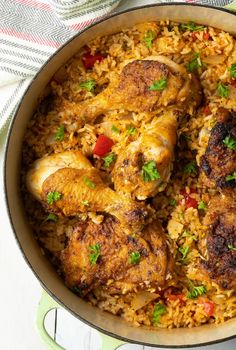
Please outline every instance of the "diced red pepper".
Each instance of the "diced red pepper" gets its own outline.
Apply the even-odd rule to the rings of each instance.
[[[211,110],[209,106],[210,105],[207,105],[203,107],[203,111],[204,115],[209,116],[207,115],[211,114]]]
[[[191,36],[193,40],[193,41],[197,40],[197,38],[196,33],[199,33],[197,32],[193,32],[192,31]]]
[[[210,317],[214,315],[215,309],[215,303],[207,299],[204,299],[208,301],[205,301],[200,299],[199,303],[202,304],[203,304],[204,310],[206,314],[206,315]]]
[[[185,294],[180,293],[182,294],[171,294],[167,296],[167,299],[173,301],[177,300],[184,301],[185,296],[183,295]]]
[[[236,79],[232,79],[231,82],[231,87],[232,85],[235,89],[236,87]]]
[[[103,55],[100,53],[95,53],[93,56],[90,52],[86,52],[82,57],[82,61],[85,68],[88,69],[92,69],[96,61],[100,62],[104,59]]]
[[[212,39],[211,38],[211,36],[209,32],[205,32],[203,35],[203,39],[206,40]]]
[[[184,196],[185,204],[186,209],[190,208],[193,207],[191,208],[196,208],[198,207],[198,203],[196,199],[191,197],[190,195],[193,193],[196,193],[196,190],[194,189],[190,189],[190,193],[187,193],[185,189],[183,189],[179,192]]]
[[[99,136],[96,143],[95,148],[94,146],[93,154],[97,155],[101,157],[106,155],[106,154],[110,152],[111,148],[114,144],[113,140],[112,140],[104,135],[99,135]]]

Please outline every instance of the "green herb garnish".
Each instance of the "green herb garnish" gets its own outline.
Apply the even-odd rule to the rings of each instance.
[[[104,161],[104,167],[106,168],[110,167],[110,166],[116,159],[116,154],[111,152],[112,153],[110,153],[106,156],[103,158],[102,158]]]
[[[197,174],[196,163],[194,162],[190,162],[184,166],[183,171],[184,173],[189,174],[195,174],[195,175]]]
[[[224,98],[227,98],[229,94],[229,86],[225,85],[221,82],[218,82],[217,86],[217,90],[219,95]]]
[[[186,24],[181,24],[181,29],[190,31],[200,31],[204,30],[205,27],[201,25],[198,25],[193,22],[190,22]]]
[[[149,30],[144,37],[143,40],[146,44],[147,48],[149,48],[150,49],[152,45],[153,40],[156,38],[156,37],[153,31]]]
[[[149,90],[154,91],[159,91],[164,90],[167,86],[167,79],[161,79],[158,81],[154,80],[152,85],[150,87],[149,85]]]
[[[236,78],[236,63],[234,63],[230,66],[229,70],[231,75],[231,77]]]
[[[89,248],[91,252],[90,256],[89,254],[89,259],[91,264],[96,264],[97,261],[101,253],[101,251],[100,253],[101,247],[99,243],[97,243],[97,244],[89,246]]]
[[[81,294],[81,289],[79,287],[75,286],[71,287],[70,289],[73,293],[80,294]]]
[[[234,172],[230,175],[226,176],[226,181],[236,180],[236,172]]]
[[[190,237],[191,238],[195,241],[197,241],[197,239],[190,231],[186,230],[185,229],[181,237],[181,238],[186,237]]]
[[[176,200],[175,199],[171,199],[169,202],[170,205],[174,207],[176,207]]]
[[[141,175],[144,182],[148,182],[153,181],[157,179],[160,179],[160,175],[156,168],[156,164],[153,160],[147,163],[142,166],[142,170]]]
[[[137,251],[133,252],[132,251],[129,257],[129,262],[134,265],[138,264],[140,261],[141,256],[139,252]]]
[[[231,250],[236,251],[236,246],[230,245],[228,245],[228,248]]]
[[[56,214],[52,213],[49,213],[47,217],[45,218],[44,222],[49,221],[51,221],[56,222],[58,218]]]
[[[183,261],[185,261],[187,257],[187,256],[189,253],[189,248],[190,250],[189,246],[181,246],[183,247],[179,247],[179,249],[178,249],[181,254],[182,255],[180,260]]]
[[[85,206],[89,206],[89,202],[86,200],[82,200],[81,203]]]
[[[198,205],[198,209],[202,210],[206,210],[207,208],[207,206],[204,201],[200,201]]]
[[[120,130],[113,124],[111,128],[111,131],[118,134],[120,133]]]
[[[87,176],[84,176],[83,179],[84,182],[89,188],[94,189],[96,186],[96,184],[90,180]]]
[[[233,138],[229,136],[227,136],[223,141],[224,144],[230,149],[236,151],[236,139]]]
[[[206,292],[206,287],[204,286],[191,286],[190,291],[187,295],[188,298],[190,299],[194,299],[201,295],[205,294]]]
[[[62,125],[59,127],[58,128],[55,134],[54,139],[57,141],[62,141],[64,140],[64,136],[65,130],[64,125]]]
[[[47,202],[49,205],[54,204],[52,203],[61,199],[62,195],[61,193],[57,191],[52,191],[54,192],[49,192],[47,195]]]
[[[160,303],[155,304],[152,317],[152,322],[155,327],[158,323],[161,316],[166,313],[166,308],[163,304],[159,302]]]
[[[200,57],[199,53],[195,53],[194,56],[193,60],[191,60],[191,61],[187,63],[187,70],[190,72],[192,72],[199,68],[203,66],[203,64]]]
[[[80,84],[78,85],[82,88],[90,92],[93,91],[96,85],[96,82],[93,80],[88,80],[84,82],[83,82]]]
[[[137,129],[135,127],[131,126],[129,126],[127,130],[127,134],[130,135],[134,135],[137,131]]]

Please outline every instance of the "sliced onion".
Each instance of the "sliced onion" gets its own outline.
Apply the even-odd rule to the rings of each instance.
[[[220,64],[224,62],[226,58],[224,55],[210,55],[212,56],[208,56],[202,59],[204,63],[206,63],[214,65]]]
[[[154,300],[159,297],[159,295],[155,293],[152,293],[147,291],[144,291],[137,293],[131,302],[131,308],[135,311],[142,308],[143,307],[153,300]]]

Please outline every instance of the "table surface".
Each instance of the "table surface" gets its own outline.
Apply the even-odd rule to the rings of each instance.
[[[0,323],[1,336],[0,337],[0,350],[44,350],[48,347],[43,343],[38,334],[35,325],[35,317],[38,303],[42,293],[42,289],[39,283],[25,262],[19,250],[12,232],[8,218],[4,202],[3,187],[3,177],[1,170],[0,181],[0,221],[1,225],[0,234],[0,265],[1,287],[0,310],[1,310]],[[82,323],[65,310],[57,310],[57,312],[53,311],[47,315],[45,322],[46,327],[50,335],[67,350],[96,350],[100,349],[100,337],[98,332],[87,326]],[[232,340],[227,342],[213,346],[207,346],[198,348],[204,350],[231,350],[236,349],[236,340]],[[132,0],[128,1],[122,0],[119,9],[150,3],[156,1],[150,1]],[[0,169],[3,169],[3,153],[6,137],[6,132],[0,132]],[[119,348],[123,350],[150,350],[154,348],[145,347],[133,344],[126,344]],[[2,105],[4,95],[0,96],[0,105]]]

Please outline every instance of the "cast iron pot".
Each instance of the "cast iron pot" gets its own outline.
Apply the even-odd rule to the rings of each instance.
[[[51,265],[42,254],[37,243],[34,238],[25,213],[20,192],[20,169],[22,142],[27,123],[33,114],[39,95],[59,67],[71,57],[84,45],[96,36],[114,33],[140,22],[168,19],[183,22],[193,21],[199,24],[208,25],[219,28],[236,35],[236,14],[228,10],[209,7],[208,5],[173,4],[159,4],[137,8],[113,15],[91,26],[70,40],[52,56],[35,77],[25,94],[10,126],[5,155],[5,167],[4,172],[6,201],[11,224],[20,248],[28,264],[44,288],[55,300],[79,319],[106,334],[121,340],[152,346],[167,347],[188,347],[219,342],[236,336],[236,317],[220,325],[206,325],[192,329],[184,328],[168,330],[164,329],[151,330],[144,327],[135,328],[118,317],[102,311],[90,305],[73,294],[63,283]]]

